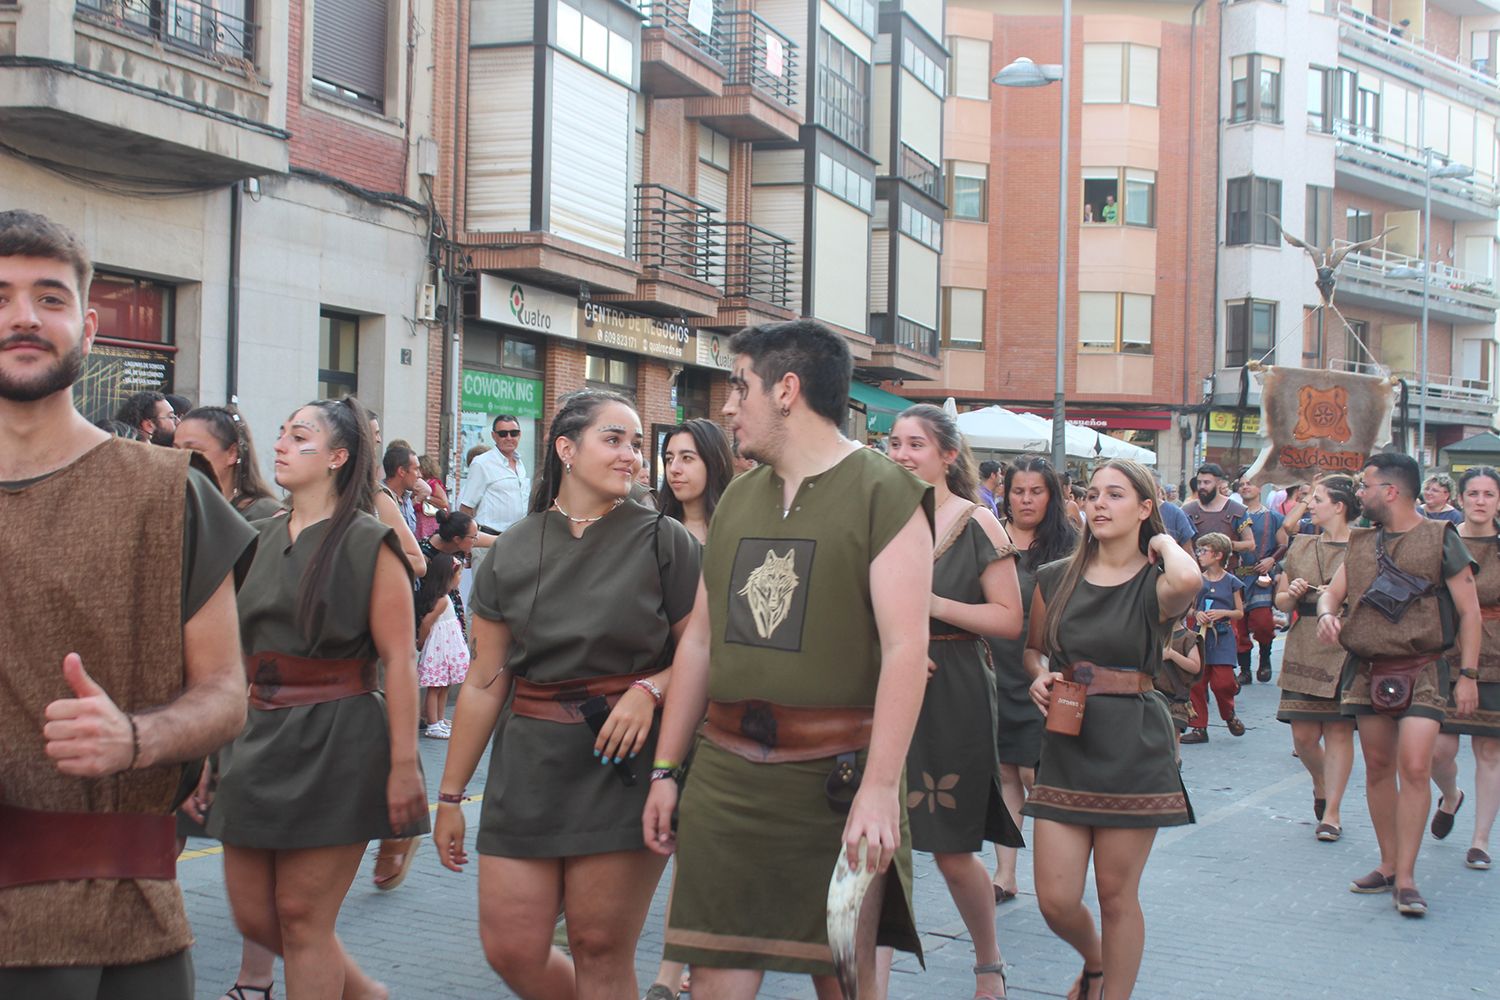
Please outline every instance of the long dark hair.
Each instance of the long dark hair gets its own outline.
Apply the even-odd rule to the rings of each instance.
[[[925,402],[910,406],[900,413],[896,419],[914,418],[921,421],[940,451],[953,451],[957,453],[955,461],[947,466],[945,478],[947,487],[950,492],[972,503],[978,503],[978,480],[974,459],[967,443],[954,418],[940,407]]]
[[[550,508],[559,491],[564,473],[563,463],[557,452],[556,443],[559,438],[566,438],[577,443],[581,434],[594,420],[599,409],[610,403],[618,403],[634,410],[633,404],[623,396],[612,391],[587,388],[565,394],[559,401],[558,409],[550,425],[542,457],[542,475],[537,478],[528,513],[540,513]]]
[[[438,603],[440,599],[448,595],[457,557],[450,553],[437,552],[429,558],[426,572],[419,588],[415,593],[414,602],[416,619],[419,623]]]
[[[237,462],[234,469],[232,489],[227,499],[239,509],[243,509],[258,499],[274,499],[272,492],[260,474],[250,429],[237,408],[231,405],[226,407],[214,406],[202,406],[191,410],[181,419],[202,421],[219,446],[227,450],[232,447],[236,449]]]
[[[1068,603],[1077,585],[1098,554],[1099,543],[1093,532],[1085,531],[1083,540],[1074,553],[1055,592],[1047,602],[1044,636],[1044,652],[1049,656],[1055,656],[1060,650],[1059,632],[1061,619]],[[1126,477],[1140,501],[1151,504],[1148,518],[1139,525],[1137,547],[1143,556],[1148,553],[1150,541],[1154,536],[1166,532],[1156,499],[1157,494],[1155,479],[1145,467],[1133,461],[1122,459],[1112,459],[1094,468],[1093,476],[1106,469],[1118,471]]]
[[[703,499],[705,521],[710,520],[721,496],[733,477],[733,460],[728,436],[718,424],[704,418],[694,418],[677,425],[667,432],[663,440],[668,444],[675,435],[686,433],[691,436],[696,450],[705,467],[706,477]],[[664,469],[663,480],[657,493],[660,512],[681,522],[684,517],[683,506],[666,482]]]
[[[1033,574],[1040,566],[1064,557],[1073,552],[1078,543],[1080,530],[1073,519],[1068,516],[1063,496],[1065,487],[1060,476],[1048,460],[1040,455],[1023,455],[1006,468],[1003,482],[1002,497],[1002,510],[1007,523],[1013,520],[1009,497],[1014,477],[1023,473],[1036,474],[1041,477],[1048,493],[1046,508],[1042,519],[1035,530],[1032,543],[1022,557],[1023,567]]]
[[[347,449],[348,458],[336,471],[333,477],[336,501],[326,534],[311,558],[299,588],[297,616],[299,628],[310,641],[314,637],[327,609],[329,579],[345,534],[360,513],[372,513],[374,508],[374,446],[369,413],[355,397],[347,396],[339,400],[316,400],[303,407],[316,410],[328,429],[330,449]]]

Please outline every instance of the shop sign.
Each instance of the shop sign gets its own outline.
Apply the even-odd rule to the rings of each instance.
[[[1169,411],[1107,410],[1076,409],[1069,405],[1066,412],[1067,423],[1098,431],[1153,431],[1166,430],[1172,428],[1172,415]],[[1029,413],[1050,420],[1052,415],[1051,408],[1013,408],[1016,412]]]
[[[694,342],[693,331],[684,323],[631,313],[608,305],[591,301],[583,304],[580,311],[581,321],[577,329],[577,339],[584,342],[627,352],[683,362],[696,362],[696,354],[690,357]]]
[[[483,414],[497,414],[506,413],[539,420],[543,414],[543,382],[539,380],[477,370],[462,369],[461,411]]]
[[[578,304],[573,297],[485,273],[480,274],[479,319],[552,336],[571,338],[576,336]]]
[[[727,371],[731,369],[733,355],[729,350],[730,334],[706,330],[699,330],[696,335],[696,363],[700,366]]]
[[[85,361],[82,373],[73,390],[77,409],[90,421],[113,418],[122,403],[134,393],[144,391],[171,392],[173,384],[173,360],[170,355],[154,351],[95,343]]]
[[[1260,416],[1256,414],[1249,414],[1238,416],[1231,411],[1219,410],[1214,410],[1209,413],[1208,429],[1215,432],[1234,433],[1237,427],[1245,434],[1258,435],[1260,431]]]

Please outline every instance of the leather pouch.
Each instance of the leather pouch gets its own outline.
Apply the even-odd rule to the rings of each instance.
[[[1086,685],[1058,678],[1052,684],[1045,726],[1047,731],[1062,735],[1076,736],[1080,733],[1085,710],[1087,689]]]
[[[1372,707],[1380,714],[1398,716],[1408,709],[1412,700],[1416,681],[1422,670],[1432,660],[1426,659],[1417,659],[1393,664],[1371,662],[1370,694]]]
[[[1430,581],[1402,570],[1395,565],[1385,551],[1383,528],[1377,536],[1376,549],[1378,571],[1374,580],[1361,598],[1359,603],[1371,607],[1392,623],[1398,623],[1411,606],[1432,591],[1433,587]]]

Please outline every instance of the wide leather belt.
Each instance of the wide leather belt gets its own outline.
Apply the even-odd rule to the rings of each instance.
[[[273,710],[334,701],[378,690],[377,661],[372,658],[328,659],[302,657],[276,652],[260,652],[245,656],[246,674],[250,684],[249,701],[251,708]]]
[[[86,813],[41,811],[0,804],[0,889],[29,884],[90,879],[139,879],[174,880],[177,852],[174,816],[124,813]]]
[[[535,683],[517,676],[513,683],[514,696],[511,708],[514,715],[540,720],[570,724],[580,724],[587,721],[581,706],[590,699],[602,697],[611,709],[619,699],[636,681],[649,678],[661,672],[661,668],[625,675],[612,675],[549,683]]]
[[[1413,674],[1438,660],[1442,654],[1436,653],[1398,657],[1385,657],[1373,658],[1366,661],[1373,670],[1377,669],[1381,671],[1402,674]]]
[[[730,702],[710,701],[702,734],[710,743],[753,763],[785,763],[815,760],[854,752],[869,747],[873,725],[873,707],[792,707],[756,700]]]
[[[1485,621],[1500,621],[1500,605],[1480,605],[1480,618]]]
[[[951,632],[947,633],[936,633],[930,634],[930,641],[956,641],[963,640],[978,641],[982,638],[975,633],[969,632]]]
[[[1085,685],[1088,695],[1135,695],[1154,690],[1154,681],[1152,677],[1134,668],[1098,665],[1087,661],[1080,661],[1063,668],[1062,672],[1066,680]]]
[[[1303,601],[1297,603],[1295,610],[1299,616],[1311,618],[1318,618],[1317,601]]]

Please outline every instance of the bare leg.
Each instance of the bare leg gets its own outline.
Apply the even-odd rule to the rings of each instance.
[[[934,855],[935,863],[945,879],[950,893],[974,944],[976,964],[990,965],[1002,961],[995,926],[996,905],[990,883],[982,863],[977,855],[970,853],[942,853]],[[988,973],[977,976],[976,986],[979,993],[1003,994],[1004,984],[1000,973]]]
[[[387,991],[368,977],[346,953],[334,931],[337,916],[363,856],[366,844],[275,852],[275,906],[280,928],[287,994],[300,1000],[349,1000],[387,997]]]
[[[237,927],[247,942],[252,942],[275,955],[282,951],[280,927],[276,912],[274,852],[234,847],[226,845],[224,851],[224,866],[226,890]]]
[[[1395,721],[1377,714],[1357,716],[1357,726],[1366,769],[1367,804],[1379,847],[1380,859],[1378,870],[1387,877],[1395,875],[1397,863],[1397,802],[1396,769],[1397,734]]]
[[[1460,737],[1455,734],[1440,734],[1436,739],[1431,767],[1432,780],[1437,786],[1442,797],[1439,808],[1447,807],[1447,811],[1452,811],[1459,804],[1458,765],[1456,760],[1460,744]]]
[[[1132,995],[1141,963],[1145,940],[1145,922],[1139,899],[1139,883],[1156,834],[1155,828],[1099,828],[1094,831],[1094,869],[1101,910],[1103,967],[1105,974],[1100,995],[1101,1000],[1127,1000]]]
[[[1427,827],[1431,798],[1430,782],[1432,773],[1433,746],[1439,733],[1440,723],[1436,720],[1409,716],[1398,721],[1398,767],[1400,776],[1397,807],[1397,861],[1396,876],[1398,889],[1415,887],[1414,870],[1422,839]]]
[[[1034,779],[1034,769],[1013,764],[1001,763],[1000,768],[1000,781],[1003,800],[1013,819],[1019,828],[1023,821],[1021,810]],[[995,844],[996,866],[992,881],[993,885],[1013,891],[1018,890],[1018,849]]]
[[[1475,784],[1476,792],[1475,825],[1471,846],[1488,852],[1491,833],[1500,805],[1500,739],[1490,737],[1474,736],[1471,740],[1476,760]]]
[[[574,962],[552,945],[553,928],[563,900],[563,863],[555,859],[519,859],[482,855],[479,860],[479,902],[480,938],[487,960],[510,988],[524,1000],[575,1000]]]
[[[1312,777],[1313,797],[1319,799],[1326,799],[1324,749],[1320,741],[1322,736],[1323,727],[1321,723],[1309,721],[1292,721],[1291,727],[1294,746],[1299,760]]]
[[[731,969],[695,966],[693,1000],[754,1000],[758,992],[763,976],[760,970]],[[819,996],[824,997],[820,989]]]
[[[1341,828],[1341,807],[1353,766],[1354,744],[1354,726],[1352,722],[1328,722],[1322,724],[1324,747],[1324,795],[1326,802],[1324,821]]]
[[[1091,914],[1082,900],[1094,838],[1094,829],[1037,818],[1034,822],[1034,883],[1040,909],[1049,927],[1082,957],[1085,969],[1099,972],[1103,962],[1102,945]]]
[[[274,982],[275,953],[245,937],[242,941],[242,959],[239,971],[235,978],[235,985],[267,990]]]
[[[565,859],[563,869],[564,904],[569,942],[575,968],[577,996],[589,1000],[634,1000],[638,997],[634,958],[639,937],[666,859],[643,849]]]
[[[425,689],[423,717],[429,724],[442,721],[445,716],[445,712],[448,688],[444,687],[430,687]]]

